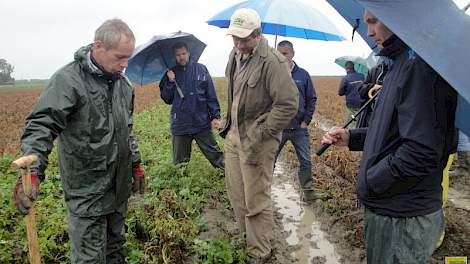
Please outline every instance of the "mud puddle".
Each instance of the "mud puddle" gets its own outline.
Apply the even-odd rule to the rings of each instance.
[[[327,240],[327,235],[321,228],[320,220],[316,216],[311,205],[301,202],[302,197],[296,181],[296,172],[289,168],[281,156],[275,167],[272,191],[274,206],[277,212],[280,217],[287,243],[292,250],[290,254],[294,263],[329,263],[333,264],[340,263],[340,257],[337,253],[333,244]]]

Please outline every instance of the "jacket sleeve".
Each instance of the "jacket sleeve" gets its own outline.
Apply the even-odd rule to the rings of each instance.
[[[430,177],[443,169],[440,164],[443,158],[444,141],[446,136],[442,123],[447,121],[438,119],[439,115],[448,111],[444,106],[440,106],[439,101],[444,99],[436,96],[437,92],[435,85],[438,78],[436,73],[420,59],[408,59],[402,80],[398,80],[401,87],[396,108],[398,130],[401,140],[396,150],[387,155],[367,170],[367,179],[369,187],[376,193],[380,194],[386,191],[402,182],[419,179],[425,177]]]
[[[175,94],[176,89],[176,85],[174,82],[170,82],[167,76],[165,72],[159,84],[160,90],[160,95],[163,101],[167,104],[172,104]]]
[[[209,112],[210,120],[216,119],[220,119],[221,114],[220,107],[215,90],[214,86],[213,81],[206,67],[204,67],[204,70],[208,78],[207,83],[208,81],[207,94],[207,101]]]
[[[349,130],[349,134],[350,138],[348,145],[349,150],[354,151],[362,151],[364,146],[364,144],[368,129],[366,128],[356,128],[358,129],[353,129]]]
[[[134,90],[132,87],[132,99],[131,108],[130,110],[132,114],[132,119],[130,123],[130,148],[132,155],[132,166],[134,167],[138,166],[141,162],[141,155],[139,147],[134,134],[134,128],[133,130],[134,125],[133,121],[134,105],[135,97]]]
[[[311,78],[307,71],[305,76],[306,80],[305,94],[306,106],[306,110],[303,119],[307,124],[310,124],[313,114],[315,110],[317,98],[315,89]]]
[[[346,79],[346,75],[345,77],[343,77],[341,81],[339,86],[338,95],[341,96],[346,95],[347,91],[348,83]]]
[[[62,131],[66,128],[69,115],[73,112],[78,100],[73,86],[67,78],[59,73],[52,77],[46,89],[41,95],[37,104],[31,113],[26,119],[24,132],[21,138],[21,150],[24,155],[34,154],[38,156],[38,163],[32,165],[31,169],[36,171],[42,182],[45,178],[45,171],[48,165],[48,157],[53,147],[53,142]]]
[[[270,97],[272,98],[272,107],[267,117],[265,122],[267,133],[274,137],[280,132],[287,127],[292,118],[296,115],[298,108],[299,92],[292,78],[285,61],[281,62],[277,60],[270,64],[267,70],[266,81],[266,85],[269,90]]]

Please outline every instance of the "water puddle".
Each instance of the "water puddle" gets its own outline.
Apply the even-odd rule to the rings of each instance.
[[[288,244],[296,249],[291,253],[296,261],[295,263],[322,263],[333,264],[340,263],[338,254],[336,253],[334,245],[326,239],[326,235],[320,228],[320,222],[318,222],[311,206],[301,202],[301,198],[299,192],[294,186],[298,186],[294,180],[296,173],[288,169],[286,165],[282,160],[278,159],[274,173],[273,185],[272,190],[274,203],[277,208],[278,213],[282,215],[282,223],[285,231],[288,235],[286,239]]]

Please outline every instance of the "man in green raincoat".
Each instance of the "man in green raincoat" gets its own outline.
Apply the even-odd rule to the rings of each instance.
[[[122,74],[135,47],[135,38],[127,24],[117,18],[105,22],[96,30],[94,43],[81,48],[75,53],[74,60],[57,71],[51,78],[49,83],[32,112],[26,119],[25,130],[21,140],[21,150],[24,155],[34,154],[39,157],[39,162],[31,167],[32,189],[31,195],[26,196],[21,185],[23,178],[19,177],[13,193],[15,204],[21,212],[26,214],[31,205],[31,200],[35,200],[39,193],[39,183],[45,180],[44,172],[48,164],[48,157],[53,147],[53,142],[58,136],[58,155],[61,179],[68,212],[68,222],[72,263],[124,263],[124,223],[127,212],[127,205],[133,185],[137,185],[143,178],[143,171],[140,166],[140,154],[133,135],[133,89],[127,78]]]

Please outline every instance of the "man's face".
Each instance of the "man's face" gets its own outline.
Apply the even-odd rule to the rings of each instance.
[[[235,36],[232,36],[234,44],[234,46],[238,49],[240,53],[246,55],[251,54],[251,53],[258,44],[261,38],[261,35],[254,37],[250,35],[251,36],[249,36],[245,38],[239,38]]]
[[[366,10],[364,14],[364,20],[368,27],[368,36],[372,38],[373,38],[379,49],[383,49],[383,42],[393,35],[393,32],[389,29],[376,17],[370,12]]]
[[[122,33],[117,46],[106,50],[103,44],[100,40],[95,41],[93,51],[93,56],[97,61],[104,69],[106,71],[113,74],[121,74],[128,65],[128,59],[132,56],[135,46],[135,42],[129,39]]]
[[[292,60],[294,56],[294,52],[292,48],[290,46],[286,45],[278,45],[277,48],[278,51],[286,58],[289,63],[292,63]]]
[[[179,48],[174,50],[175,57],[177,64],[181,66],[185,66],[188,64],[190,55],[189,51],[184,47]]]

